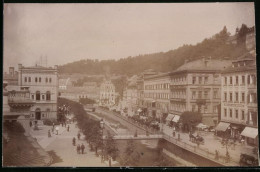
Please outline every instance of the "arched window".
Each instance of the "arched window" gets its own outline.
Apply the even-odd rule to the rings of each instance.
[[[47,91],[46,94],[46,100],[51,100],[51,96],[50,91]]]
[[[52,79],[50,77],[49,80],[50,84],[52,81]]]
[[[40,100],[40,91],[37,91],[36,94],[36,100]]]
[[[35,82],[39,81],[38,80],[37,76],[36,78],[35,76]]]
[[[39,77],[39,82],[41,82],[41,77]]]
[[[48,82],[48,78],[47,77],[45,78],[46,84]]]

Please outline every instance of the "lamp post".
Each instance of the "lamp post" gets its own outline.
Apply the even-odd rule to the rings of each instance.
[[[103,117],[100,122],[100,126],[102,131],[102,149],[101,162],[103,162],[103,134],[104,124]]]

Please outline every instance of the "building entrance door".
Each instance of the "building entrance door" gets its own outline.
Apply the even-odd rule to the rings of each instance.
[[[41,120],[41,113],[40,109],[36,109],[35,116],[36,121],[37,120]]]

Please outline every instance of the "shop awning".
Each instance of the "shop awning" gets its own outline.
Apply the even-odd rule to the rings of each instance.
[[[179,115],[175,115],[173,119],[172,120],[172,121],[177,123],[179,121],[180,117]]]
[[[226,131],[227,129],[230,125],[230,123],[228,123],[220,122],[215,129],[215,130],[220,131]]]
[[[166,117],[166,121],[171,121],[174,117],[174,115],[172,114],[168,114],[167,119]]]
[[[241,135],[247,137],[255,139],[257,137],[258,133],[258,129],[257,128],[245,127],[246,128],[242,131]]]

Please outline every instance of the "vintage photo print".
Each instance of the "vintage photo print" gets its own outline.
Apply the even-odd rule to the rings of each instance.
[[[250,2],[224,3],[66,3],[3,3],[3,10],[3,74],[2,159],[4,167],[246,167],[250,166],[255,167],[259,165],[257,82],[255,17],[255,4]]]

